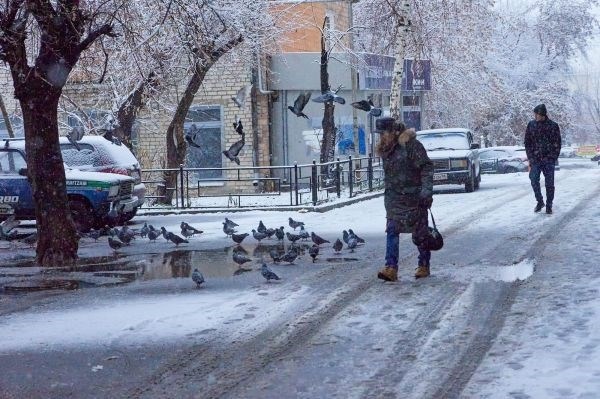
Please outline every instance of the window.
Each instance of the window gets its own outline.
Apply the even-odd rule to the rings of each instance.
[[[110,119],[110,113],[106,111],[94,109],[90,109],[84,111],[87,117],[78,112],[76,113],[72,113],[67,116],[67,125],[72,128],[73,127],[84,127],[88,129],[95,128],[106,128],[108,123]]]
[[[96,167],[101,165],[98,158],[98,154],[91,145],[84,143],[78,143],[81,150],[77,150],[71,143],[60,144],[63,160],[69,167]]]
[[[0,173],[7,174],[18,174],[19,170],[26,167],[26,162],[24,158],[20,152],[12,150],[0,152]]]
[[[188,113],[184,127],[185,135],[191,130],[197,130],[195,138],[195,142],[201,147],[199,148],[194,147],[187,145],[186,166],[193,168],[219,168],[223,167],[222,158],[222,118],[220,106],[199,106],[191,109]],[[221,179],[223,174],[221,170],[207,170],[194,173],[196,179]]]
[[[23,137],[24,133],[23,126],[23,121],[21,117],[13,115],[9,116],[9,117],[13,130],[15,137]],[[0,114],[0,138],[9,138],[7,127],[4,119]]]

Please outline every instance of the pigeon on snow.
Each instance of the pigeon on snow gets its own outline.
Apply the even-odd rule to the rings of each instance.
[[[250,234],[246,233],[242,233],[244,234],[231,234],[231,237],[234,242],[238,244],[239,244]]]
[[[309,249],[309,254],[312,259],[312,261],[314,264],[317,256],[318,256],[319,252],[319,246],[316,245],[316,244],[312,244],[314,245]],[[338,240],[339,242],[339,239]]]
[[[280,278],[265,264],[267,263],[263,263],[261,269],[261,273],[263,277],[268,281],[266,282],[270,282],[270,280],[280,280]]]
[[[297,227],[304,226],[304,222],[296,221],[289,217],[288,222],[289,220],[289,226],[296,230]]]
[[[333,245],[333,248],[336,253],[338,253],[342,250],[343,246],[343,245],[342,241],[338,238]]]
[[[314,243],[320,246],[322,244],[326,243],[330,243],[329,241],[324,239],[313,232],[311,234],[311,238]]]
[[[195,268],[192,274],[192,281],[196,283],[197,287],[200,287],[201,284],[205,282],[205,279],[201,272],[196,269]]]
[[[237,252],[233,252],[233,257],[232,257],[235,263],[241,266],[242,265],[245,263],[252,261],[253,260],[249,258],[240,254]]]

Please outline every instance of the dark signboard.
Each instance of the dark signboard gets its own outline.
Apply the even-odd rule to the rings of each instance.
[[[431,64],[430,60],[418,60],[404,59],[404,74],[405,78],[403,79],[402,90],[411,91],[426,91],[431,90]]]
[[[367,53],[362,54],[364,66],[360,68],[359,77],[359,90],[390,90],[391,86],[394,63],[394,57]]]

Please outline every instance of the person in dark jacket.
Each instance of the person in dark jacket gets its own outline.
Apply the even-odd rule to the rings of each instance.
[[[525,136],[525,147],[530,167],[530,171],[529,176],[537,203],[533,212],[539,212],[545,205],[547,214],[552,214],[552,209],[555,191],[554,180],[554,175],[555,167],[561,148],[561,142],[560,129],[558,124],[548,118],[546,108],[544,104],[539,104],[534,109],[535,120],[530,121],[527,126]],[[546,193],[546,204],[541,193],[540,180],[540,176],[542,172],[544,174]]]
[[[392,118],[379,118],[377,122],[378,132],[382,134],[377,150],[383,161],[385,187],[384,200],[387,221],[386,226],[387,242],[386,249],[385,266],[378,274],[378,278],[387,281],[398,281],[399,233],[412,233],[413,240],[419,251],[419,263],[415,274],[416,278],[428,277],[430,273],[430,261],[431,253],[425,246],[425,239],[428,233],[428,210],[432,205],[433,181],[433,165],[424,147],[416,138],[416,133],[414,129],[406,129],[404,124]]]

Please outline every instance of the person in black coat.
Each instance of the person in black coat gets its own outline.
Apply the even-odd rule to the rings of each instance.
[[[537,203],[533,212],[539,212],[545,205],[547,214],[551,214],[555,192],[554,179],[554,173],[556,162],[560,153],[561,147],[561,142],[560,129],[558,124],[548,118],[546,108],[544,104],[539,104],[534,109],[535,120],[530,121],[527,126],[525,136],[525,147],[530,167],[530,171],[529,176]],[[540,180],[540,174],[544,173],[546,192],[546,204],[541,193]]]

